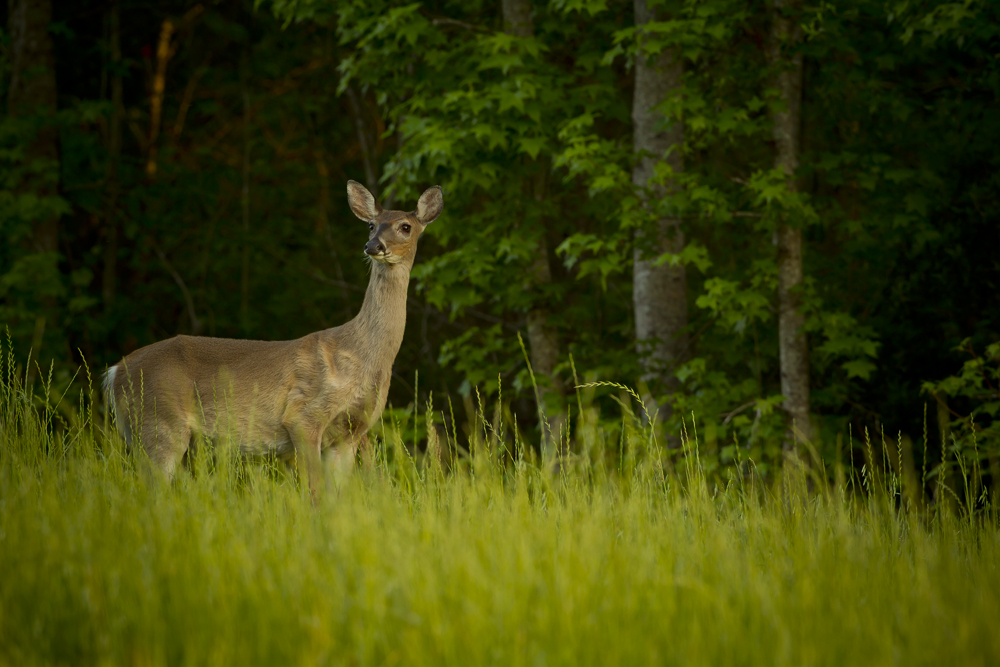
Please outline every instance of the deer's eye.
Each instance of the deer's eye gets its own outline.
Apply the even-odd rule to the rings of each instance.
[[[375,227],[375,225],[370,223],[369,225],[369,229],[370,231],[374,231]]]
[[[411,226],[408,224],[402,224],[400,228],[404,233],[409,233],[411,230]]]

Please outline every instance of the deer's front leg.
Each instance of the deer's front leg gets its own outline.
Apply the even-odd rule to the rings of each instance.
[[[324,467],[334,482],[335,488],[339,490],[352,473],[359,445],[364,445],[367,435],[359,435],[347,434],[340,442],[322,453]]]
[[[322,428],[314,425],[295,424],[285,426],[293,445],[298,475],[300,484],[308,484],[313,504],[318,504],[323,472],[321,460]]]

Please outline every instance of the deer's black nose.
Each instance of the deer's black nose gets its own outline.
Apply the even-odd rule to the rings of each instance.
[[[366,254],[373,256],[381,255],[385,253],[385,247],[379,239],[375,238],[368,241],[365,247]]]

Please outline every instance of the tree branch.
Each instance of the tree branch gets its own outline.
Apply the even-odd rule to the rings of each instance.
[[[197,335],[200,333],[202,324],[196,315],[192,297],[185,283],[179,274],[168,260],[165,254],[155,240],[151,239],[152,246],[167,271],[172,277],[182,291],[185,301],[189,317],[192,324],[192,334]]]
[[[473,32],[486,33],[493,32],[486,28],[454,19],[443,17],[439,17],[431,20],[431,24],[435,26],[442,26],[447,25],[460,27]]]

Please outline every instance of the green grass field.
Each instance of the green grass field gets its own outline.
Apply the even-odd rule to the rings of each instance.
[[[1000,534],[995,510],[988,501],[973,512],[909,507],[887,473],[847,487],[794,476],[766,485],[748,474],[720,486],[706,482],[694,439],[664,469],[639,424],[625,430],[620,440],[629,455],[600,451],[605,439],[581,429],[587,452],[560,474],[547,473],[510,437],[481,437],[471,453],[442,468],[433,452],[413,459],[392,427],[343,490],[327,492],[318,508],[307,502],[293,476],[262,462],[202,457],[171,485],[149,478],[82,400],[74,421],[45,406],[35,408],[15,383],[6,382],[0,410],[0,664],[257,665],[661,665],[1000,665]]]

